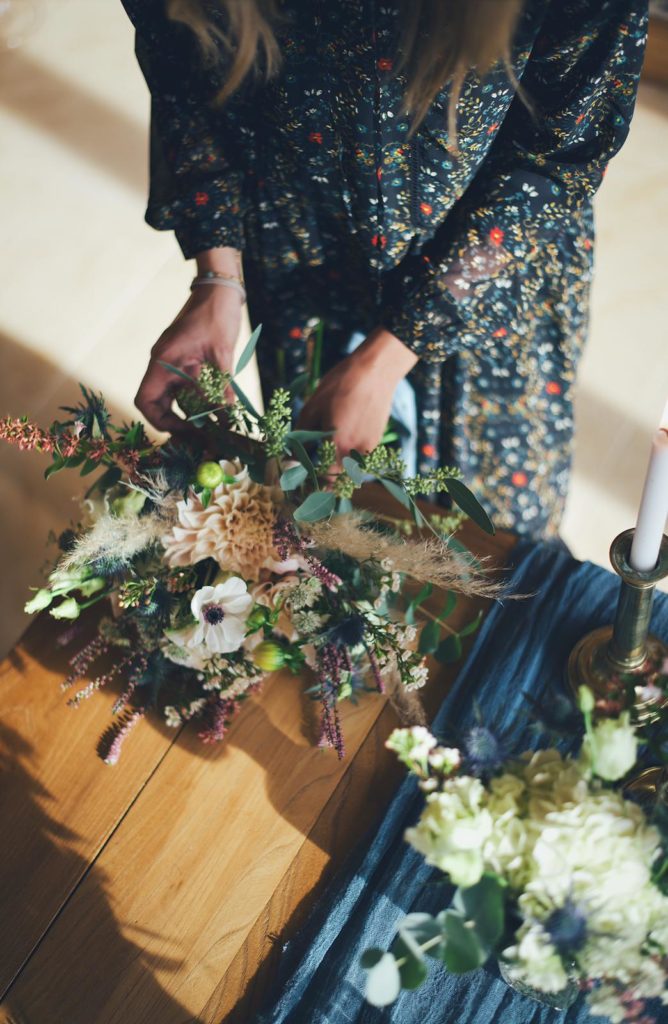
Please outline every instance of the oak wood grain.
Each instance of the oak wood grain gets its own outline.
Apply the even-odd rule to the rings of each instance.
[[[343,711],[347,757],[339,763],[334,752],[313,747],[319,709],[304,693],[304,680],[281,674],[270,679],[235,722],[222,746],[203,747],[189,725],[169,742],[164,729],[142,722],[115,770],[95,761],[90,736],[109,708],[61,709],[63,698],[37,659],[16,668],[11,691],[19,717],[26,714],[21,688],[56,694],[49,705],[35,697],[30,715],[41,723],[31,735],[41,785],[55,795],[51,815],[80,838],[49,835],[38,862],[30,856],[30,812],[12,804],[18,824],[11,880],[19,916],[37,892],[38,921],[26,920],[21,961],[33,952],[4,998],[0,1018],[8,1024],[169,1024],[249,1021],[266,996],[283,943],[303,920],[325,880],[380,817],[402,774],[383,745],[397,718],[384,697],[373,694]],[[507,536],[489,539],[471,527],[463,535],[475,552],[505,563],[514,540]],[[427,687],[427,710],[436,709],[455,675],[455,668],[441,666]],[[467,622],[483,602],[461,598],[451,623],[456,627]]]

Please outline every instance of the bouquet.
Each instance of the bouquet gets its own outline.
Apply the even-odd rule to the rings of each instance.
[[[93,479],[83,499],[83,520],[58,536],[59,555],[44,584],[25,606],[28,613],[43,610],[70,623],[57,642],[72,645],[84,632],[78,620],[84,610],[104,600],[111,613],[99,618],[94,636],[76,649],[63,689],[88,679],[67,701],[75,707],[118,675],[125,683],[113,707],[114,722],[97,749],[107,764],[117,762],[124,737],[152,707],[173,727],[197,718],[200,738],[207,743],[221,740],[242,703],[277,669],[312,670],[311,696],[321,704],[320,745],[345,753],[338,704],[364,690],[386,691],[402,707],[428,679],[427,653],[450,659],[459,651],[459,634],[441,638],[442,624],[454,605],[454,594],[418,635],[416,612],[436,587],[488,594],[494,590],[451,536],[466,512],[491,532],[488,518],[455,469],[441,468],[427,477],[408,477],[398,452],[387,443],[366,454],[354,452],[339,467],[330,433],[293,429],[290,410],[300,382],[273,392],[263,413],[256,411],[235,378],[252,356],[260,330],[252,335],[232,375],[206,364],[196,380],[173,366],[188,431],[160,446],[151,443],[139,422],[114,426],[102,397],[81,386],[83,400],[45,430],[25,418],[0,420],[0,438],[52,456],[45,476],[70,467]],[[351,498],[366,480],[378,480],[410,513],[410,522],[353,511]],[[446,516],[425,516],[416,505],[417,496],[447,490],[460,510]],[[396,612],[397,601],[413,580],[419,585],[404,601],[403,614]]]
[[[417,988],[427,976],[427,960],[431,957],[456,974],[471,971],[495,956],[505,979],[522,993],[559,1009],[570,1005],[581,990],[586,993],[591,1011],[614,1022],[633,1021],[651,1024],[644,1000],[657,997],[668,1005],[668,821],[665,783],[660,782],[651,801],[633,799],[637,791],[647,796],[648,787],[629,780],[648,741],[625,710],[598,707],[591,691],[581,687],[578,708],[572,707],[569,725],[584,725],[584,740],[578,755],[564,755],[553,746],[504,760],[497,738],[481,723],[473,727],[460,748],[443,746],[423,727],[396,729],[387,742],[426,792],[425,807],[416,826],[407,830],[405,839],[456,887],[452,901],[439,914],[411,913],[400,923],[392,951],[366,950],[361,963],[368,970],[367,999],[378,1006],[393,1002],[401,988]]]

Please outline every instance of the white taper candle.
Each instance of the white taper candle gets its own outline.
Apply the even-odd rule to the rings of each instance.
[[[668,513],[668,402],[662,417],[660,428],[653,438],[648,468],[643,490],[629,561],[632,568],[642,572],[650,572],[656,567]]]

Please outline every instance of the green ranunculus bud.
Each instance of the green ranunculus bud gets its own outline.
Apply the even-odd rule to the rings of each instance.
[[[75,598],[71,597],[62,601],[51,609],[50,614],[57,619],[68,619],[72,620],[78,618],[80,613],[80,607]]]
[[[141,511],[146,500],[146,495],[140,491],[130,490],[127,494],[114,499],[111,503],[111,511],[116,517],[136,515]]]
[[[246,621],[248,633],[252,633],[263,627],[267,621],[268,617],[268,609],[262,606],[256,606],[249,616]]]
[[[578,707],[583,714],[591,713],[595,707],[595,698],[591,689],[585,685],[581,685],[578,690]]]
[[[284,667],[286,660],[286,652],[277,642],[270,640],[265,640],[258,645],[252,653],[252,660],[256,666],[265,672],[272,672]]]
[[[43,588],[36,592],[34,596],[25,604],[24,611],[29,615],[42,610],[50,605],[53,598],[53,595],[50,590]]]
[[[216,461],[206,461],[199,465],[196,472],[196,481],[199,486],[205,488],[212,490],[223,482],[225,478],[225,474],[221,466]]]

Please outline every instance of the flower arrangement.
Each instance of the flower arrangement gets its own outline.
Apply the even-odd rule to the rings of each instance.
[[[196,380],[169,366],[180,379],[177,399],[186,417],[183,435],[155,446],[139,422],[114,426],[102,397],[81,386],[83,401],[45,430],[25,418],[0,420],[0,438],[52,456],[45,476],[73,467],[83,476],[96,474],[83,500],[84,520],[58,537],[60,552],[46,582],[25,606],[28,613],[43,610],[70,623],[58,642],[72,645],[83,632],[78,620],[84,610],[105,599],[113,612],[100,618],[95,633],[72,656],[64,690],[87,679],[67,702],[74,707],[117,676],[124,676],[124,689],[113,706],[114,722],[97,749],[107,764],[117,762],[125,736],[152,707],[173,727],[197,718],[202,742],[220,741],[241,704],[277,669],[312,670],[316,682],[309,692],[321,705],[320,745],[345,752],[338,705],[365,690],[379,690],[419,715],[413,693],[427,681],[427,653],[448,660],[458,655],[461,633],[442,638],[442,624],[454,605],[452,589],[491,594],[494,589],[450,535],[466,513],[492,532],[488,518],[455,469],[441,469],[427,477],[408,477],[398,452],[386,443],[366,454],[354,452],[338,466],[331,434],[293,429],[291,405],[299,384],[275,390],[262,414],[255,409],[235,378],[251,357],[260,333],[256,330],[231,375],[205,365]],[[353,511],[351,498],[368,479],[379,481],[410,513],[410,522]],[[460,509],[447,516],[426,517],[415,504],[418,496],[446,490]],[[448,590],[443,609],[420,631],[415,614],[436,586]],[[419,584],[405,597],[403,613],[392,611],[412,580]]]
[[[418,780],[427,797],[418,823],[404,834],[407,841],[457,888],[449,906],[436,916],[414,912],[401,921],[391,953],[376,948],[363,953],[368,1000],[379,1007],[395,1000],[401,988],[416,988],[426,979],[429,956],[456,974],[472,971],[495,956],[506,980],[524,994],[562,1009],[583,990],[592,1013],[615,1021],[652,1023],[644,1001],[656,997],[668,1005],[668,828],[664,798],[643,806],[634,799],[629,777],[647,743],[624,709],[614,717],[597,712],[593,693],[582,686],[577,709],[571,704],[570,726],[576,715],[585,738],[577,755],[565,755],[553,746],[508,759],[495,736],[481,724],[474,727],[459,747],[443,747],[425,727],[395,729],[387,744]]]

